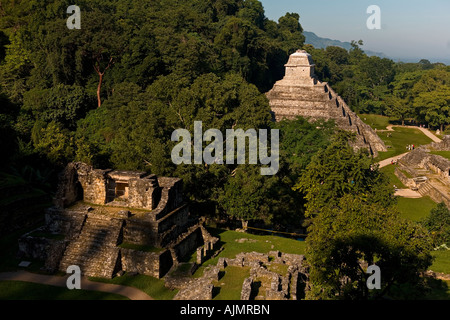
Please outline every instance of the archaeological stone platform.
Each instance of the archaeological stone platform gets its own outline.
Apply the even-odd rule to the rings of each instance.
[[[142,172],[116,171],[95,169],[83,163],[70,163],[61,174],[54,207],[47,209],[44,226],[21,237],[19,241],[19,257],[45,260],[45,268],[50,271],[66,271],[69,265],[78,265],[85,276],[111,278],[122,272],[129,272],[148,275],[161,278],[184,257],[197,251],[203,258],[215,250],[218,239],[210,235],[198,219],[191,217],[189,209],[182,196],[182,180],[177,178],[160,177]]]
[[[450,160],[439,155],[431,153],[431,151],[450,151],[450,136],[447,136],[439,143],[434,142],[428,145],[422,146],[410,152],[399,160],[396,168],[395,173],[402,183],[408,187],[419,192],[423,196],[428,196],[436,202],[444,202],[450,209]]]

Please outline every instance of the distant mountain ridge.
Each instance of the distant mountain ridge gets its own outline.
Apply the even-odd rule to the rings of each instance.
[[[351,50],[351,43],[349,42],[343,42],[339,40],[335,40],[327,38],[323,38],[318,36],[314,33],[312,32],[304,31],[303,34],[305,36],[306,40],[305,39],[305,44],[310,44],[314,46],[315,48],[319,48],[324,49],[329,46],[336,46],[341,47],[347,50]],[[369,56],[377,56],[381,58],[388,58],[385,54],[368,50],[363,49],[365,53]]]

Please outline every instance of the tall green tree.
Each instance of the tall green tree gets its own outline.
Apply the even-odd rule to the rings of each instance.
[[[351,195],[346,195],[340,199],[336,205],[327,205],[319,216],[313,219],[307,240],[307,255],[310,268],[310,282],[311,290],[307,292],[307,299],[344,299],[348,300],[377,299],[392,294],[395,287],[406,285],[420,287],[422,279],[421,275],[431,265],[432,259],[430,253],[432,246],[426,230],[417,224],[400,218],[398,212],[392,207],[385,208],[375,203],[369,203]],[[367,274],[367,266],[376,265],[381,269],[381,288],[377,290],[369,290],[367,284],[370,274]]]
[[[430,232],[434,247],[440,246],[444,244],[450,247],[450,211],[445,203],[441,203],[431,210],[430,214],[423,222],[423,224],[427,229]]]
[[[350,134],[346,132],[339,132],[332,139],[329,145],[326,149],[320,150],[312,159],[310,163],[303,172],[294,188],[304,193],[306,202],[306,217],[313,217],[321,214],[323,208],[339,203],[340,199],[346,195],[352,195],[369,203],[378,203],[383,206],[387,207],[394,202],[393,192],[387,182],[387,177],[381,173],[368,155],[366,151],[360,150],[356,153],[349,144],[352,138]]]
[[[439,127],[442,133],[444,130],[444,126],[450,123],[450,89],[447,85],[443,85],[438,87],[432,91],[421,92],[414,100],[414,106],[418,109],[420,114],[427,123],[434,127]]]
[[[250,220],[254,220],[261,219],[270,222],[272,213],[271,206],[272,199],[267,196],[276,181],[276,177],[261,176],[259,167],[254,165],[241,165],[234,170],[232,178],[230,177],[224,187],[223,192],[220,196],[219,203],[222,208],[229,216],[242,221],[244,228]]]

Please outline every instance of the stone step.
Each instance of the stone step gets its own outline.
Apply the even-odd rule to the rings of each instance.
[[[78,237],[68,245],[60,263],[60,270],[63,271],[70,265],[78,265],[81,269],[82,273],[89,276],[107,277],[108,278],[112,277],[119,255],[119,248],[115,247],[117,245],[123,224],[122,220],[112,219],[97,219],[89,215]]]
[[[115,258],[115,251],[111,251],[109,252],[104,254],[104,255],[101,260],[102,260],[100,264],[98,258],[94,258],[75,256],[67,256],[63,263],[60,264],[63,265],[78,265],[81,267],[85,265],[97,265],[101,267],[101,266],[105,265],[105,266],[112,262]]]
[[[425,183],[419,186],[418,192],[423,196],[427,195],[432,189],[432,185],[431,187],[428,182]]]
[[[102,251],[105,247],[104,245],[90,245],[92,244],[84,245],[78,245],[70,246],[66,249],[66,254],[69,255],[83,254],[92,253],[98,253]]]
[[[65,271],[69,265],[75,265],[79,266],[83,275],[98,277],[112,278],[114,274],[115,268],[119,258],[119,248],[109,248],[102,253],[92,257],[81,255],[65,255],[62,260],[60,264],[60,270]]]

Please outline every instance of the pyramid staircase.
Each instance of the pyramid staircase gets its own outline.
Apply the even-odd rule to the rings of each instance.
[[[424,182],[426,183],[423,183],[419,186],[418,191],[422,196],[428,196],[433,188],[430,184],[429,182]]]
[[[111,218],[103,217],[88,216],[84,224],[78,237],[69,243],[61,260],[59,269],[65,273],[68,266],[73,265],[79,266],[83,275],[95,277],[112,278],[116,272],[120,269],[120,251],[117,245],[121,242],[123,224],[123,220]]]
[[[284,83],[283,80],[277,83],[272,90],[267,93],[271,108],[277,121],[284,119],[294,119],[298,116],[314,119],[334,120],[337,126],[341,129],[355,132],[359,146],[369,146],[375,156],[378,155],[378,151],[388,151],[384,143],[372,129],[367,125],[352,111],[341,97],[335,93],[331,87],[324,83],[318,83],[313,86],[308,86],[292,84],[288,82]]]

